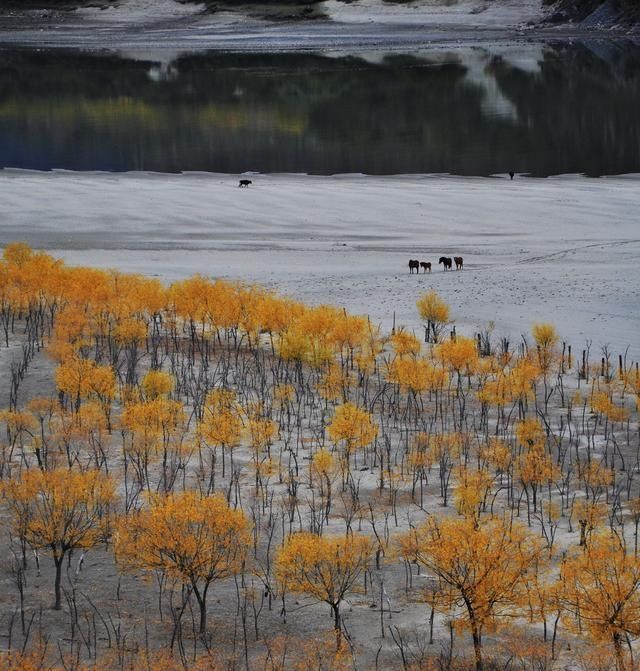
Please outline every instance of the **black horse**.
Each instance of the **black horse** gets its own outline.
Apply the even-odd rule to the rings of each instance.
[[[427,271],[430,273],[431,273],[431,262],[420,262],[420,266],[423,270],[425,274]]]
[[[452,259],[449,257],[447,257],[441,256],[438,262],[439,264],[443,264],[443,268],[445,271],[453,269],[452,268]]]
[[[419,273],[419,269],[420,267],[419,262],[420,261],[411,259],[408,264],[411,275],[415,269],[417,273]]]

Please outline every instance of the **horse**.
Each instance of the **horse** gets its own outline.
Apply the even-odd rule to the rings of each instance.
[[[423,268],[425,274],[427,271],[428,270],[430,274],[431,272],[431,262],[420,262],[420,267]]]
[[[411,259],[408,264],[410,272],[412,275],[414,268],[418,274],[420,265],[418,260],[415,260]]]
[[[511,171],[507,174],[509,174],[511,180],[515,179],[514,178],[515,173],[512,171]]]
[[[251,183],[252,185],[252,181],[248,179],[240,179],[239,182],[238,186],[241,187],[248,187]]]
[[[463,268],[463,257],[454,257],[455,267],[456,265],[456,270],[462,270]]]
[[[441,256],[438,262],[439,264],[443,264],[443,267],[444,271],[451,270],[452,266],[452,259],[449,257],[447,257]]]

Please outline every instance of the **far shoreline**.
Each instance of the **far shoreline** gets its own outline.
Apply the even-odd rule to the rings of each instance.
[[[143,170],[76,170],[63,168],[38,169],[9,166],[0,166],[0,175],[13,176],[29,175],[92,176],[124,176],[148,178],[183,177],[187,178],[198,177],[205,179],[228,179],[233,180],[245,177],[258,177],[278,179],[286,178],[297,179],[324,179],[345,180],[349,179],[414,180],[448,179],[457,180],[509,180],[509,173],[473,174],[466,174],[451,172],[393,173],[338,172],[334,173],[286,172],[263,172],[251,170],[236,173],[200,170],[165,171]],[[640,180],[640,170],[636,172],[610,173],[593,175],[582,172],[553,173],[546,175],[538,175],[527,172],[514,172],[514,180],[560,180],[565,179],[606,180],[617,179]]]
[[[455,17],[449,22],[440,15],[419,9],[407,15],[405,2],[385,8],[384,14],[373,13],[370,19],[352,19],[353,15],[320,16],[310,19],[285,17],[276,20],[226,7],[214,12],[201,12],[189,5],[175,5],[186,9],[183,14],[162,14],[151,18],[125,10],[111,15],[109,10],[0,10],[0,49],[18,48],[75,49],[90,51],[130,49],[165,49],[189,51],[222,51],[232,53],[279,53],[366,49],[388,51],[426,47],[452,48],[492,43],[509,45],[580,40],[630,41],[640,44],[640,26],[586,26],[570,23],[551,23],[539,20],[500,24],[471,14]]]
[[[232,54],[283,53],[312,53],[333,50],[366,50],[391,52],[414,48],[445,48],[454,50],[458,48],[489,45],[514,46],[520,44],[570,43],[576,40],[588,40],[618,43],[627,41],[640,46],[640,27],[633,31],[605,29],[599,30],[581,28],[532,28],[524,32],[507,29],[466,29],[422,26],[408,27],[404,25],[384,24],[384,29],[372,35],[365,31],[353,31],[353,24],[340,24],[327,20],[322,20],[323,25],[345,33],[336,37],[333,33],[330,40],[319,31],[315,34],[305,28],[303,38],[297,35],[301,22],[272,22],[257,20],[248,26],[249,32],[231,37],[201,36],[195,39],[177,30],[168,37],[169,43],[158,38],[146,38],[142,33],[135,35],[117,32],[107,37],[96,37],[89,28],[85,31],[73,29],[66,34],[60,26],[45,30],[37,27],[9,27],[0,20],[0,50],[15,49],[81,50],[88,52],[116,52],[129,49],[176,50],[186,53],[212,51]],[[264,27],[274,29],[275,36],[257,39],[253,33]],[[291,44],[284,44],[280,38],[288,28],[292,29]],[[311,22],[310,27],[320,22]]]

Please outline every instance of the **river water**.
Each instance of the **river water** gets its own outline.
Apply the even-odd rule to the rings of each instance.
[[[0,51],[0,166],[44,170],[50,169],[127,171],[296,172],[319,174],[351,173],[392,174],[445,172],[466,175],[486,175],[511,171],[541,176],[578,171],[593,176],[640,171],[640,48],[627,42],[587,41],[416,49],[408,52],[250,53],[144,51],[97,52],[74,50],[9,49]]]

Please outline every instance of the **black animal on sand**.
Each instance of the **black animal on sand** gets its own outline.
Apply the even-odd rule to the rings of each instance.
[[[411,259],[408,264],[411,275],[415,269],[418,274],[420,265],[418,260],[415,260]]]
[[[456,265],[456,270],[462,270],[463,268],[463,257],[457,257],[459,256],[455,257],[454,256],[455,267]]]
[[[252,180],[246,179],[240,179],[239,182],[238,186],[241,187],[248,187],[251,183],[252,185]]]
[[[451,270],[452,268],[452,259],[449,257],[445,257],[443,256],[439,258],[438,264],[443,264],[443,267],[444,271]]]
[[[420,262],[420,267],[423,268],[424,273],[428,272],[431,273],[431,262]]]

